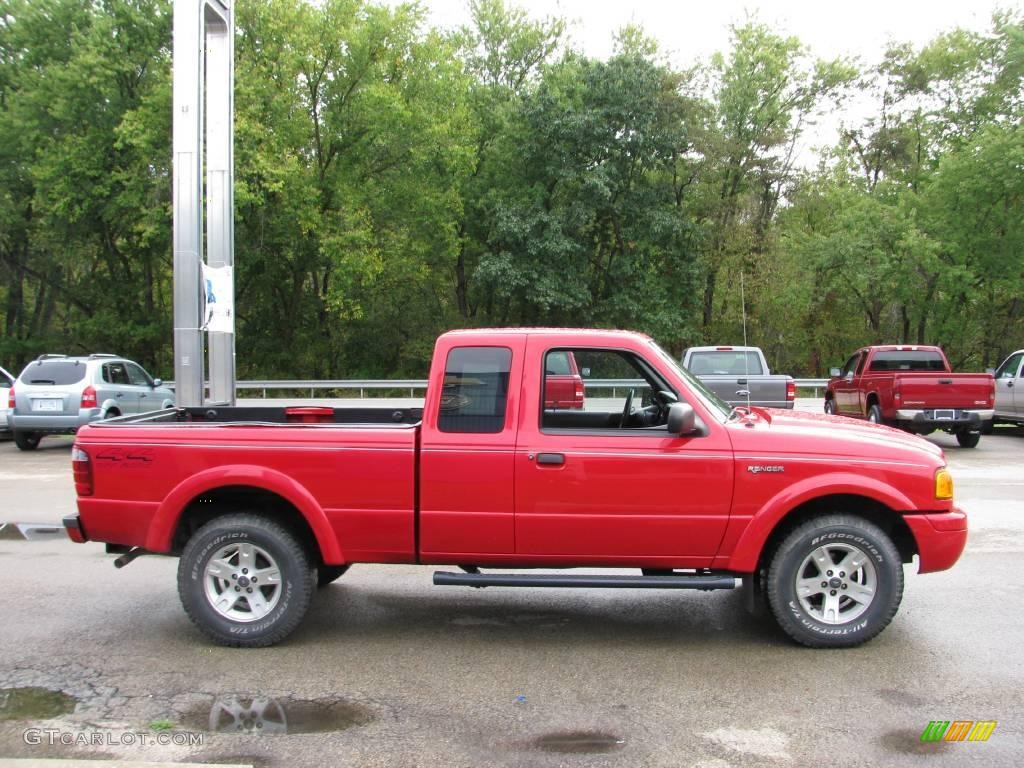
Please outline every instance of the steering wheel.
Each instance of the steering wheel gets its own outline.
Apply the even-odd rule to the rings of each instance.
[[[630,389],[624,404],[623,412],[620,418],[619,429],[624,428],[632,411],[632,402],[634,398],[635,391],[634,389]]]

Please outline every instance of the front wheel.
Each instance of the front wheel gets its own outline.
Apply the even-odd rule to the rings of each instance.
[[[834,401],[831,397],[825,400],[824,407],[824,413],[828,415],[834,415],[836,411]]]
[[[975,431],[961,431],[956,433],[956,438],[959,445],[964,448],[973,448],[977,446],[980,441],[981,432]]]
[[[269,646],[287,637],[298,625],[308,609],[315,585],[316,571],[307,552],[292,533],[277,523],[256,514],[240,513],[214,519],[198,530],[187,543],[179,562],[178,575],[179,596],[187,614],[200,630],[218,644],[239,647]]]
[[[42,437],[41,433],[36,432],[16,431],[13,434],[14,441],[18,449],[22,451],[31,451],[37,449]]]
[[[772,557],[768,572],[767,595],[772,612],[781,628],[798,643],[815,648],[853,647],[872,639],[890,623],[900,604],[903,591],[903,569],[899,553],[889,537],[876,525],[855,515],[833,514],[813,519],[799,526],[785,538]]]

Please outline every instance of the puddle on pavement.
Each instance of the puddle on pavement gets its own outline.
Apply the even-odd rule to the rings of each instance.
[[[186,723],[191,727],[211,732],[274,735],[333,732],[370,724],[377,716],[369,707],[338,699],[302,700],[282,698],[230,696],[217,699],[211,707],[195,711],[186,717]]]
[[[17,687],[0,689],[0,721],[49,719],[73,712],[78,700],[65,693],[38,687]]]
[[[622,749],[625,744],[624,740],[615,735],[609,733],[596,731],[568,731],[548,734],[539,737],[532,742],[533,746],[543,751],[564,754],[600,754],[612,752]]]
[[[934,742],[921,742],[921,731],[905,730],[896,730],[884,734],[879,740],[882,745],[891,751],[911,755],[931,755],[945,752],[953,743],[944,741]]]

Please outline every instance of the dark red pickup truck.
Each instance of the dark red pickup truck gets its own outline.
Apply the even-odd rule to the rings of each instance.
[[[918,434],[927,434],[939,430],[954,434],[962,447],[973,448],[978,444],[983,428],[993,420],[995,385],[993,375],[986,373],[953,374],[942,349],[934,346],[886,345],[862,348],[852,355],[841,369],[833,369],[825,397],[825,412],[891,425]]]
[[[876,636],[894,616],[903,592],[903,565],[916,559],[920,573],[951,568],[967,541],[967,518],[952,502],[952,482],[940,448],[887,427],[781,410],[728,408],[646,336],[624,331],[528,330],[455,331],[438,339],[424,409],[374,409],[205,407],[173,409],[91,425],[79,431],[72,454],[79,513],[64,520],[72,540],[106,542],[121,566],[146,552],[179,556],[178,590],[187,614],[213,641],[234,646],[266,646],[287,636],[300,623],[318,584],[330,583],[354,563],[410,563],[457,566],[434,574],[435,585],[593,588],[744,589],[752,608],[764,598],[783,630],[801,644],[819,647],[853,646]],[[584,407],[548,407],[547,359],[568,352],[590,378],[633,382],[628,388],[588,391]],[[613,572],[550,572],[582,567]]]

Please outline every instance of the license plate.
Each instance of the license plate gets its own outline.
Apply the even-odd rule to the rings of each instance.
[[[955,420],[955,410],[936,410],[934,413],[934,420]]]
[[[62,410],[63,403],[62,400],[52,399],[38,399],[33,401],[32,411],[47,412],[54,412]]]

